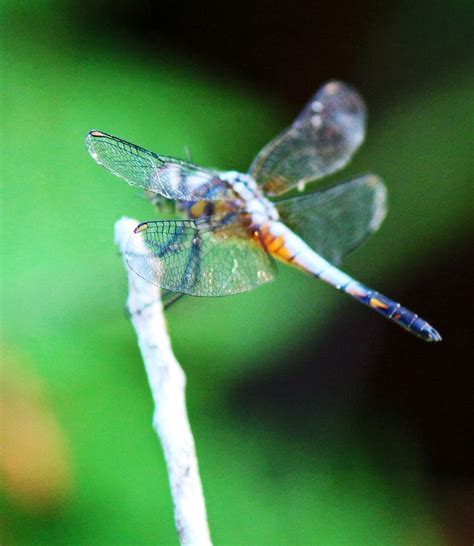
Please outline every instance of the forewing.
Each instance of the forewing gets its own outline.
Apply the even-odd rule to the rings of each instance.
[[[306,242],[311,247],[330,262],[337,264],[349,253],[362,243],[368,235],[378,229],[386,215],[386,189],[382,181],[376,175],[364,175],[326,190],[284,200],[276,204],[281,220]]]
[[[297,185],[316,180],[340,169],[345,166],[364,139],[366,111],[363,100],[353,88],[341,82],[330,81],[317,91],[290,127],[267,145],[257,156],[251,166],[249,172],[268,195],[278,195]]]
[[[99,131],[91,131],[86,138],[86,144],[89,152],[95,161],[116,175],[124,179],[130,184],[158,194],[169,199],[187,201],[205,200],[209,201],[235,199],[235,195],[232,191],[228,183],[220,179],[217,172],[205,169],[191,163],[165,156],[159,155],[133,144]]]
[[[225,296],[250,290],[272,279],[275,274],[275,263],[258,241],[252,238],[240,221],[240,215],[229,215],[195,220],[155,221],[140,224],[130,238],[126,252],[126,258],[130,268],[146,280],[167,290],[198,296]]]

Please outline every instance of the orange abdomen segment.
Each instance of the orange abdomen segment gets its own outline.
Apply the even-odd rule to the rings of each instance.
[[[267,226],[262,226],[259,231],[260,241],[261,243],[270,254],[276,258],[286,263],[291,263],[293,256],[291,252],[287,247],[284,237],[280,235],[276,236],[272,234]]]

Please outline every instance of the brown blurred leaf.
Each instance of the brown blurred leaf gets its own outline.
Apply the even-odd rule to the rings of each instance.
[[[25,363],[10,352],[2,351],[2,391],[0,399],[0,429],[2,450],[0,460],[0,472],[4,489],[11,498],[28,510],[42,510],[55,507],[63,502],[70,492],[72,485],[72,477],[69,453],[66,438],[44,394],[44,389],[38,378],[29,370]]]

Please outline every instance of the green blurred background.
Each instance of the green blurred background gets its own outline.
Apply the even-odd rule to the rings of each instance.
[[[472,432],[470,275],[472,271],[472,217],[474,72],[472,68],[472,2],[360,1],[345,5],[300,0],[222,5],[93,0],[78,2],[3,1],[1,5],[2,371],[1,543],[11,545],[177,544],[162,452],[151,428],[152,403],[135,337],[125,312],[126,275],[113,243],[113,223],[123,214],[147,221],[157,215],[138,193],[96,165],[85,152],[84,135],[95,127],[164,154],[185,157],[189,148],[195,163],[245,171],[257,151],[292,119],[313,91],[330,77],[353,83],[367,100],[370,117],[366,143],[346,172],[332,178],[332,182],[371,170],[383,177],[389,189],[390,212],[380,232],[346,261],[345,271],[418,312],[442,332],[444,342],[434,347],[412,337],[333,290],[282,266],[278,281],[242,296],[214,300],[186,299],[167,313],[173,346],[188,376],[188,399],[214,544],[415,545],[451,545],[472,543],[473,452],[467,448]]]

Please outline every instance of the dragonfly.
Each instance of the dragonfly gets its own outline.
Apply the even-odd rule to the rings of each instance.
[[[400,304],[355,280],[336,266],[378,228],[386,216],[386,189],[381,179],[373,174],[365,174],[331,187],[323,187],[303,194],[306,184],[312,185],[345,166],[365,139],[366,109],[363,99],[355,89],[341,81],[329,81],[315,93],[291,125],[258,152],[247,173],[208,169],[183,160],[161,155],[101,131],[91,130],[86,138],[87,150],[96,162],[131,185],[144,189],[158,207],[174,201],[178,218],[141,222],[134,230],[127,245],[125,257],[129,267],[144,279],[179,297],[183,294],[195,296],[226,296],[251,290],[275,278],[277,260],[312,275],[367,306],[418,337],[431,342],[441,341],[441,336],[428,322]],[[301,193],[285,198],[284,193],[298,188]]]

